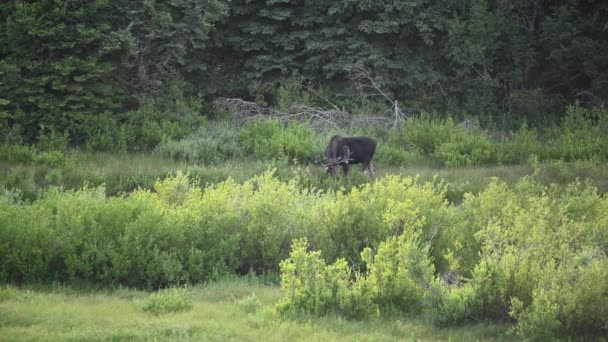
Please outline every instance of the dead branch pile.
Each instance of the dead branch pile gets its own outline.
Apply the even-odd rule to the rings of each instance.
[[[292,121],[305,122],[309,122],[311,127],[316,130],[321,130],[331,128],[337,129],[347,126],[351,120],[351,116],[348,112],[337,109],[323,109],[300,105],[295,105],[290,107],[285,111],[280,111],[275,109],[262,107],[255,103],[236,98],[219,98],[212,103],[218,108],[227,111],[235,120],[240,125],[252,120],[267,118],[272,118],[284,122]]]
[[[220,98],[214,101],[213,105],[217,108],[228,112],[239,125],[254,120],[268,118],[272,118],[284,123],[289,121],[308,122],[313,130],[340,129],[351,127],[371,127],[394,128],[400,126],[411,114],[403,111],[396,100],[391,99],[389,95],[383,91],[378,83],[373,77],[370,69],[362,65],[353,65],[349,73],[349,81],[353,90],[361,96],[369,97],[380,96],[390,103],[391,107],[390,112],[380,116],[367,115],[359,116],[354,116],[325,99],[322,99],[334,108],[328,109],[311,107],[304,105],[294,105],[283,111],[271,108],[263,107],[255,103],[238,98]],[[302,85],[308,91],[316,94],[315,90]]]

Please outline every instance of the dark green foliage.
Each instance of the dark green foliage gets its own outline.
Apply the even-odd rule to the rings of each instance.
[[[24,2],[9,2],[0,6],[0,140],[12,143],[35,143],[42,126],[69,135],[70,142],[82,143],[89,141],[89,148],[118,151],[134,143],[150,149],[169,131],[175,133],[169,122],[128,122],[133,111],[152,102],[162,116],[181,117],[180,110],[167,111],[171,106],[194,99],[235,96],[252,99],[265,106],[276,106],[280,111],[293,104],[294,87],[283,82],[290,78],[322,95],[317,99],[297,98],[300,105],[322,102],[324,106],[341,106],[353,112],[386,116],[386,99],[398,100],[405,112],[446,112],[478,118],[484,124],[515,129],[525,121],[537,128],[562,118],[565,105],[579,100],[583,107],[604,106],[608,97],[608,42],[604,17],[608,16],[608,5],[598,0],[575,0],[564,2],[475,0],[467,2],[411,0],[389,2],[349,1],[252,1],[200,0],[176,1],[157,0],[119,1],[98,0],[92,1],[40,0]],[[384,91],[380,101],[368,96],[380,95],[378,89],[347,83],[354,66],[366,66],[377,87]],[[407,160],[399,149],[386,149],[385,160]],[[463,143],[445,149],[447,153],[475,150]],[[134,142],[128,142],[132,130],[124,125],[143,125]],[[467,165],[466,159],[449,162]]]
[[[79,2],[56,0],[15,3],[14,7],[7,6],[3,8],[0,40],[2,60],[0,67],[2,78],[0,88],[3,98],[0,109],[10,113],[9,124],[20,125],[27,140],[32,141],[36,138],[40,125],[59,131],[67,130],[75,140],[80,141],[99,113],[120,108],[123,92],[116,81],[115,66],[106,57],[101,48],[105,35],[111,32],[110,8],[109,1],[102,0]]]
[[[226,16],[228,9],[228,0],[199,0],[177,1],[151,0],[120,0],[111,2],[111,9],[113,29],[108,35],[102,50],[110,53],[114,63],[120,71],[119,77],[125,85],[126,91],[135,99],[141,102],[152,97],[173,101],[176,93],[182,92],[193,95],[214,93],[212,82],[220,81],[209,77],[218,67],[218,56],[211,56],[206,49],[214,24]],[[201,89],[200,84],[208,84]]]

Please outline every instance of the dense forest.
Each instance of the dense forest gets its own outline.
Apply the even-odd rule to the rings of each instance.
[[[469,1],[427,0],[376,1],[226,0],[96,0],[90,1],[36,0],[32,1],[7,1],[0,5],[0,136],[3,141],[36,142],[44,132],[55,131],[68,134],[71,142],[82,143],[98,132],[128,124],[142,124],[142,111],[158,118],[170,116],[179,121],[191,114],[210,115],[209,104],[216,98],[241,98],[267,106],[277,106],[276,90],[281,83],[294,82],[323,95],[334,104],[348,109],[362,101],[349,82],[349,74],[356,66],[364,66],[386,97],[398,102],[406,113],[426,112],[474,117],[485,123],[501,117],[518,125],[525,121],[533,125],[546,125],[560,120],[568,104],[577,102],[584,106],[603,106],[608,95],[608,2],[592,0],[544,1],[473,0]]]

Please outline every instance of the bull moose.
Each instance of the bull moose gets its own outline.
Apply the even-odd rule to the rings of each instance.
[[[377,144],[375,140],[368,137],[343,137],[336,135],[331,138],[325,152],[325,162],[322,164],[330,175],[334,178],[337,174],[337,167],[341,164],[345,177],[348,173],[349,165],[361,163],[364,172],[369,172],[373,178],[375,175],[372,160]]]

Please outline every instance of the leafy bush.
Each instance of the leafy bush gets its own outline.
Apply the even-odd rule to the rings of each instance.
[[[245,148],[257,158],[266,160],[279,159],[285,156],[282,141],[282,126],[277,120],[271,119],[254,120],[246,125],[240,130],[240,139],[241,145]]]
[[[240,132],[240,141],[242,146],[250,153],[258,159],[269,160],[273,160],[286,158],[290,160],[296,159],[302,161],[308,161],[312,160],[314,155],[319,152],[315,143],[315,137],[314,133],[307,123],[289,122],[286,127],[283,127],[280,122],[274,119],[261,119],[249,123],[242,128]]]
[[[539,139],[537,130],[528,128],[525,124],[520,127],[520,129],[511,136],[500,143],[496,145],[496,160],[501,164],[522,164],[527,162],[531,156],[535,155],[540,158],[545,158],[545,154],[544,149]]]
[[[517,298],[512,298],[512,309],[511,314],[517,321],[516,331],[522,336],[539,340],[554,339],[561,336],[572,336],[599,337],[608,335],[608,324],[606,320],[608,316],[608,258],[604,252],[596,249],[589,249],[569,260],[564,260],[561,264],[540,280],[533,291],[532,302],[528,305]]]
[[[403,134],[405,143],[411,144],[412,148],[416,149],[424,155],[430,156],[434,154],[437,148],[444,143],[448,142],[453,132],[459,129],[450,117],[444,121],[432,119],[428,114],[421,115],[423,116],[408,120],[404,124]]]
[[[105,114],[99,116],[93,125],[88,130],[88,135],[83,143],[87,151],[103,151],[126,152],[129,147],[132,147],[133,142],[131,130],[129,125],[122,123],[115,117],[109,114]]]
[[[439,146],[435,152],[434,156],[441,161],[447,166],[452,167],[481,165],[490,164],[495,161],[495,153],[493,144],[485,137],[479,134],[461,134],[452,140]]]
[[[255,293],[253,293],[253,294],[242,299],[237,302],[237,306],[246,313],[254,313],[260,309],[261,305],[260,301]]]
[[[501,196],[502,208],[496,211],[491,219],[475,235],[482,245],[480,262],[475,266],[472,277],[472,283],[478,287],[484,316],[505,318],[513,309],[522,319],[529,305],[545,305],[534,301],[541,300],[539,296],[545,294],[554,279],[574,279],[573,270],[583,265],[585,269],[596,260],[600,261],[605,258],[605,253],[589,253],[589,249],[597,248],[597,244],[605,247],[608,243],[608,232],[601,228],[606,224],[607,208],[604,199],[593,189],[574,184],[563,190],[553,187],[546,189],[528,181],[522,181],[515,190],[507,190],[507,196]],[[578,260],[582,258],[587,261],[574,267],[565,267],[573,260]],[[583,319],[580,312],[571,312],[570,320]],[[559,292],[568,288],[559,286],[553,290]],[[597,332],[598,326],[593,324],[593,331]],[[548,317],[552,317],[553,313],[547,312]],[[594,286],[605,286],[600,282]],[[600,295],[597,300],[603,300]],[[537,309],[529,309],[533,312]]]
[[[405,165],[414,160],[419,159],[422,157],[420,149],[416,149],[411,147],[412,144],[407,142],[404,134],[401,128],[394,129],[394,128],[387,131],[387,138],[379,143],[374,157],[374,161],[385,165]]]
[[[10,145],[6,145],[0,145],[0,160],[13,164],[21,163],[26,164],[38,164],[47,165],[52,167],[64,166],[67,160],[63,151],[53,150],[39,152],[34,146]]]
[[[284,313],[309,313],[320,315],[335,312],[349,314],[341,309],[339,294],[349,290],[350,278],[350,270],[344,259],[339,259],[332,265],[326,265],[322,258],[321,251],[307,252],[307,239],[293,241],[292,249],[289,258],[281,262],[281,288],[284,295],[277,305],[277,311]]]
[[[427,291],[424,293],[423,306],[424,316],[427,321],[437,326],[448,326],[460,324],[472,318],[479,312],[479,300],[476,289],[468,284],[461,287],[453,287],[447,286],[438,279],[434,279]]]
[[[37,152],[35,147],[31,146],[0,144],[0,160],[13,164],[20,163],[30,163],[35,161]]]
[[[390,310],[397,310],[402,312],[417,313],[421,311],[425,289],[430,285],[434,272],[434,267],[429,257],[429,246],[419,242],[417,235],[406,231],[398,237],[391,237],[381,243],[376,254],[372,255],[371,249],[367,249],[362,252],[362,257],[366,259],[368,270],[366,277],[357,280],[364,282],[370,290],[372,301],[382,308]]]
[[[496,154],[494,145],[485,135],[482,131],[477,128],[468,129],[462,125],[458,125],[450,118],[443,120],[432,119],[426,115],[406,121],[404,125],[403,136],[404,137],[390,140],[403,140],[402,145],[411,147],[426,156],[433,157],[442,163],[450,167],[461,166],[468,166],[490,164],[496,160]]]
[[[397,146],[387,143],[380,143],[374,156],[374,163],[378,162],[377,163],[381,165],[406,165],[410,163],[414,159],[420,158],[416,152],[411,152],[407,150],[401,146]]]
[[[587,109],[577,106],[569,106],[560,130],[556,130],[549,137],[550,152],[554,157],[568,160],[589,159],[599,161],[604,161],[608,159],[608,111],[600,108],[592,109]]]
[[[445,185],[431,182],[420,184],[411,178],[392,176],[350,190],[324,191],[300,189],[295,181],[281,182],[269,172],[240,184],[230,180],[203,188],[182,173],[155,184],[154,191],[136,190],[127,197],[106,197],[103,188],[66,191],[53,188],[42,191],[35,201],[23,201],[18,192],[6,191],[0,197],[0,281],[14,283],[60,282],[131,286],[151,289],[205,281],[227,273],[272,272],[280,268],[285,296],[277,307],[284,313],[338,314],[355,319],[395,311],[421,314],[436,325],[459,324],[473,318],[505,320],[512,316],[517,322],[516,331],[524,337],[541,338],[569,335],[599,336],[606,333],[605,321],[607,294],[608,200],[594,188],[576,183],[566,186],[544,186],[528,177],[512,187],[495,180],[477,195],[467,194],[459,207],[447,205]],[[439,280],[446,271],[459,275],[455,286]]]
[[[376,255],[372,255],[371,249],[365,249],[360,256],[368,262],[368,271],[364,273],[355,272],[355,281],[351,280],[352,272],[345,259],[341,258],[329,265],[321,258],[321,251],[307,252],[307,240],[295,240],[292,246],[292,251],[289,258],[281,262],[281,287],[285,295],[277,305],[278,312],[287,313],[301,312],[322,315],[332,312],[349,317],[365,317],[385,311],[420,312],[424,291],[433,277],[433,266],[429,259],[428,247],[420,247],[416,238],[405,233],[397,238],[393,237],[381,244]]]
[[[227,121],[214,124],[210,124],[200,127],[196,132],[181,140],[168,140],[163,142],[156,147],[154,152],[159,155],[169,157],[175,160],[182,160],[191,163],[215,163],[227,160],[233,158],[242,158],[245,153],[244,149],[238,142],[239,134],[236,126],[232,126]]]
[[[66,130],[62,135],[54,129],[47,130],[43,125],[41,125],[37,146],[37,147],[43,151],[55,151],[64,152],[67,147],[69,139],[69,135]]]
[[[314,140],[315,138],[314,133],[307,123],[299,123],[292,121],[287,124],[284,130],[281,138],[285,155],[290,159],[296,159],[300,161],[311,161],[316,153]]]
[[[168,289],[164,289],[150,295],[148,299],[142,304],[142,309],[147,312],[156,315],[160,315],[170,313],[181,312],[191,310],[193,306],[190,292],[185,288],[170,288]]]

